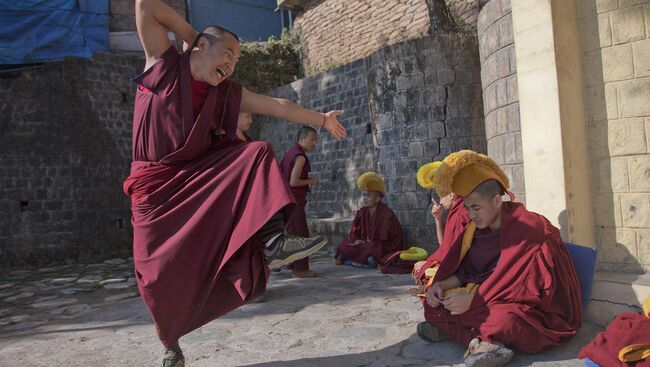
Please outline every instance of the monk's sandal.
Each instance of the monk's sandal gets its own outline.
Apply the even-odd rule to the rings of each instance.
[[[165,353],[163,360],[163,367],[185,367],[185,360],[182,351],[175,351],[171,349],[167,349]]]
[[[268,265],[271,270],[277,269],[290,264],[296,261],[309,256],[318,251],[328,243],[323,237],[314,237],[306,238],[293,235],[285,231],[265,251]]]
[[[478,338],[474,338],[470,342],[467,350],[464,355],[466,367],[499,367],[507,365],[514,355],[513,351],[502,344],[497,342],[491,343],[483,341]]]
[[[433,326],[429,323],[425,321],[418,324],[416,328],[417,334],[420,338],[424,340],[433,343],[446,341],[451,339],[447,334],[443,333],[438,329]]]

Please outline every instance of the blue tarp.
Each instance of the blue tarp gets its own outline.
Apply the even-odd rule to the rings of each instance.
[[[91,57],[94,51],[108,51],[109,47],[108,29],[109,13],[109,0],[0,0],[0,64],[20,64],[58,60],[68,56]]]

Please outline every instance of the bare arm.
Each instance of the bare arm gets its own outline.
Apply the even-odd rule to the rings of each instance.
[[[438,242],[441,246],[444,236],[444,227],[441,221],[436,218],[435,221],[436,229],[436,233],[438,241]]]
[[[300,155],[295,158],[294,166],[291,173],[290,182],[290,187],[302,187],[310,185],[314,185],[318,183],[316,179],[311,178],[304,180],[300,178],[304,165],[306,161],[305,156]]]
[[[135,0],[135,12],[136,24],[142,45],[145,52],[146,60],[146,64],[145,69],[151,66],[163,52],[167,50],[171,44],[167,35],[167,30],[170,30],[180,36],[185,42],[192,43],[198,34],[194,28],[189,24],[178,14],[161,0]]]
[[[307,124],[315,126],[323,127],[335,138],[340,140],[346,136],[346,130],[336,118],[344,112],[340,110],[334,110],[323,114],[315,111],[304,108],[286,99],[275,98],[255,93],[243,88],[241,110],[240,111],[272,116],[293,122]]]

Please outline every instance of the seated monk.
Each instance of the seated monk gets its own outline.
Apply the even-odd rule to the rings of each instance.
[[[385,192],[385,185],[381,177],[373,172],[366,172],[359,177],[358,186],[363,196],[363,207],[356,214],[348,237],[339,244],[335,255],[337,265],[341,265],[347,260],[370,267],[376,267],[377,263],[386,255],[403,249],[403,237],[400,222],[395,214],[388,206],[381,202]]]
[[[502,196],[509,185],[508,179],[501,169],[487,156],[470,151],[462,151],[446,157],[433,180],[440,197],[452,192],[462,196],[471,221],[461,238],[457,240],[442,258],[432,279],[422,279],[428,284],[424,305],[427,327],[417,331],[430,342],[450,338],[469,347],[464,357],[467,366],[502,366],[508,363],[514,354],[511,348],[528,353],[538,353],[551,347],[566,343],[574,337],[581,325],[581,298],[579,285],[573,264],[557,228],[541,215],[529,211],[520,203],[502,201]]]
[[[464,206],[462,197],[454,193],[450,193],[440,198],[440,203],[437,203],[434,198],[431,199],[433,207],[431,213],[435,221],[437,238],[439,245],[438,249],[424,261],[417,262],[414,266],[412,274],[417,286],[412,292],[419,294],[426,285],[420,281],[425,276],[424,271],[429,270],[427,278],[431,278],[435,269],[455,241],[462,236],[470,220]],[[418,171],[417,176],[417,180],[421,187],[432,190],[435,188],[433,182],[437,170],[442,163],[441,161],[435,161],[422,166]],[[448,211],[444,225],[442,219],[444,210]],[[427,323],[422,323],[417,327],[422,328]]]

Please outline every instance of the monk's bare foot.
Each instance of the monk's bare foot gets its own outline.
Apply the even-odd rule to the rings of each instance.
[[[464,355],[465,361],[467,367],[499,367],[507,365],[514,355],[513,351],[502,344],[497,342],[490,343],[483,341],[478,338],[474,338],[470,342],[467,350]]]
[[[292,275],[290,275],[294,278],[312,278],[317,277],[317,273],[313,271],[308,269],[309,270],[292,270]]]
[[[432,343],[445,341],[450,340],[450,337],[446,334],[443,333],[429,323],[425,321],[426,322],[420,322],[417,326],[416,331],[417,329],[417,335],[422,339]]]

